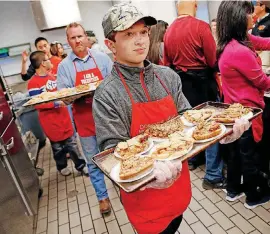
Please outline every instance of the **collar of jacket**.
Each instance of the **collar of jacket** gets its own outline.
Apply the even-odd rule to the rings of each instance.
[[[265,22],[270,20],[270,15],[268,12],[265,16],[260,19],[258,19],[257,23],[260,24],[261,24]]]
[[[153,65],[150,61],[146,60],[144,62],[144,66],[143,68],[137,67],[132,67],[116,62],[114,62],[114,66],[112,70],[112,74],[115,76],[119,77],[118,73],[115,67],[116,66],[118,66],[119,70],[122,74],[125,80],[126,80],[133,83],[140,83],[140,75],[143,71],[144,77],[145,84],[146,83],[148,83],[150,79],[152,79],[154,74],[154,70]]]

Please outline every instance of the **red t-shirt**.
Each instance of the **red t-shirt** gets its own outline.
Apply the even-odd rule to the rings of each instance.
[[[50,59],[51,63],[52,63],[53,67],[51,70],[51,74],[56,75],[57,75],[57,71],[59,63],[63,60],[62,59],[56,56],[52,56]]]
[[[216,61],[216,44],[212,35],[209,24],[205,22],[190,16],[186,16],[188,17],[177,18],[171,25],[167,30],[164,39],[164,65],[169,66],[173,65],[176,69],[181,70],[192,69],[209,67],[213,67]]]

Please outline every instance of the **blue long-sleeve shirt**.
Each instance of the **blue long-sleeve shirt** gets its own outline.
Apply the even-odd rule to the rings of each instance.
[[[113,63],[109,56],[105,53],[94,50],[88,50],[88,55],[83,59],[82,59],[78,57],[72,52],[59,64],[57,74],[57,86],[58,90],[60,90],[64,88],[70,88],[75,87],[76,77],[76,72],[74,64],[75,61],[77,71],[82,71],[87,70],[93,68],[97,67],[96,66],[92,57],[93,56],[96,62],[98,67],[102,74],[104,78],[110,74],[111,72]],[[91,56],[89,52],[91,52],[92,56]]]

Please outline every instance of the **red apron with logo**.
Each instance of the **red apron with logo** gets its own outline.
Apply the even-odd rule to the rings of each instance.
[[[42,127],[45,134],[51,141],[56,142],[64,140],[72,136],[74,131],[72,125],[69,113],[67,107],[54,108],[54,102],[49,102],[51,103],[37,105],[34,107],[38,110],[40,123]],[[38,75],[34,75],[29,82],[27,86],[31,86],[34,81],[35,83],[31,88],[38,87],[42,87],[44,86],[47,92],[52,92],[57,91],[56,78],[50,74],[48,74],[47,77],[40,78]]]
[[[84,97],[74,102],[73,107],[73,113],[76,126],[79,136],[84,137],[94,136],[95,134],[95,125],[92,113],[92,106],[93,98],[88,97]],[[96,67],[83,71],[79,71],[78,72],[74,61],[74,65],[76,72],[76,79],[75,86],[81,85],[82,84],[86,84],[93,83],[100,80],[104,80],[101,72],[98,67],[94,58],[90,52],[89,52],[94,62]]]
[[[182,168],[181,176],[175,181],[173,185],[165,189],[147,189],[143,191],[137,191],[133,193],[127,193],[121,190],[121,198],[126,212],[131,223],[139,234],[150,233],[156,234],[165,230],[172,220],[182,214],[187,208],[190,202],[191,196],[191,187],[188,166],[187,162],[185,161]],[[146,96],[149,102],[139,103],[135,103],[133,99],[130,91],[121,73],[118,68],[116,68],[124,86],[130,98],[132,105],[131,138],[137,135],[143,130],[146,125],[165,121],[179,114],[178,113],[174,101],[167,88],[160,78],[155,74],[166,91],[168,95],[166,97],[156,101],[151,101],[148,91],[144,82],[143,74],[141,72],[141,83]]]

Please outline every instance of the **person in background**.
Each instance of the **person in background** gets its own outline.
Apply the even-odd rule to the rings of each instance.
[[[52,75],[56,75],[58,66],[61,61],[61,59],[55,56],[52,56],[52,55],[50,51],[50,46],[47,39],[43,37],[38,37],[35,41],[35,46],[38,51],[43,51],[48,57],[52,64],[52,67],[50,71]],[[28,55],[26,51],[25,50],[22,54],[22,61],[21,76],[24,81],[26,81],[30,79],[35,73],[35,70],[31,64],[30,65],[27,70],[27,65]]]
[[[263,97],[264,91],[270,89],[270,79],[262,72],[261,61],[255,50],[270,50],[270,39],[253,36],[247,33],[253,26],[252,13],[253,7],[250,1],[226,1],[221,2],[218,10],[217,23],[217,30],[218,46],[217,50],[218,62],[222,79],[222,85],[225,103],[240,103],[246,106],[257,107],[263,109],[265,105]],[[246,194],[246,201],[244,205],[247,209],[252,209],[270,200],[270,190],[264,173],[269,172],[269,162],[265,157],[261,157],[257,150],[258,144],[262,137],[263,129],[262,118],[260,116],[252,121],[252,127],[247,131],[235,142],[229,145],[230,151],[227,172],[227,194],[226,199],[229,201],[235,201]],[[241,184],[241,177],[243,174],[243,187]],[[260,166],[265,164],[266,171]]]
[[[252,29],[252,35],[263,37],[270,37],[270,1],[252,1],[254,8],[254,12],[252,12],[256,15],[257,19]],[[265,110],[264,108],[262,119],[263,117],[263,127],[264,129],[262,139],[259,143],[259,148],[261,157],[267,157],[269,161],[270,160],[270,156],[265,152],[268,152],[270,139],[270,99],[267,97],[264,98],[265,104]],[[257,51],[262,61],[262,66],[266,73],[268,74],[270,69],[270,52],[268,51]],[[264,165],[265,168],[268,165]]]
[[[160,20],[158,20],[156,25],[151,26],[150,33],[150,46],[148,54],[148,58],[151,62],[156,64],[163,65],[163,59],[164,45],[163,38],[168,26],[168,23],[164,21]]]
[[[50,46],[51,48],[50,50],[52,55],[55,56],[60,57],[58,58],[64,59],[67,55],[64,50],[62,43],[55,41],[56,42],[52,42]]]
[[[106,47],[105,49],[103,45],[102,47],[99,43],[98,45],[98,41],[96,37],[96,36],[93,31],[86,31],[88,39],[88,48],[97,50],[98,51],[105,53],[106,51]]]
[[[88,39],[85,30],[81,24],[76,23],[72,23],[67,26],[66,31],[67,40],[73,51],[59,64],[57,75],[57,86],[59,90],[65,88],[70,88],[85,84],[92,83],[104,79],[108,74],[109,76],[112,66],[112,61],[106,54],[95,50],[91,50],[87,48]],[[101,213],[108,213],[111,209],[107,191],[104,179],[104,175],[101,171],[92,161],[92,157],[99,152],[96,139],[95,123],[92,114],[92,97],[83,97],[73,102],[73,114],[77,130],[85,157],[86,157],[91,181],[94,187],[99,203]]]
[[[211,31],[215,41],[217,44],[216,33],[216,19],[212,19],[210,25],[211,27]]]
[[[88,173],[85,161],[83,159],[79,159],[79,151],[75,140],[73,137],[73,130],[71,122],[67,108],[62,101],[57,101],[49,103],[37,105],[35,106],[38,111],[39,115],[39,119],[42,127],[46,135],[50,140],[54,158],[56,165],[57,169],[63,176],[67,176],[71,174],[71,172],[67,166],[67,161],[66,154],[69,153],[71,158],[75,165],[76,170],[84,174],[88,174]],[[34,96],[40,94],[44,92],[52,92],[57,91],[56,78],[49,73],[52,65],[49,59],[48,55],[41,51],[35,51],[30,56],[31,66],[35,69],[35,73],[29,81],[28,86],[29,95]]]
[[[269,8],[265,5],[263,1],[258,0],[256,1],[257,0],[253,1],[252,2],[254,6],[254,13],[257,17],[257,21],[256,21],[254,26],[252,29],[252,35],[264,37],[270,37],[270,17],[269,12],[270,14],[270,8]]]
[[[217,101],[218,93],[217,84],[214,75],[214,68],[216,61],[216,44],[211,32],[209,24],[205,22],[195,18],[197,9],[197,0],[191,0],[189,1],[178,1],[177,7],[178,11],[178,17],[168,28],[164,37],[164,65],[173,68],[181,78],[183,87],[182,86],[183,92],[192,107],[194,107],[204,102],[211,101]],[[223,161],[218,151],[219,148],[218,143],[205,150],[206,166],[206,173],[202,185],[204,189],[222,188],[226,188],[226,181],[223,176]],[[201,154],[189,160],[189,166],[190,170],[196,169],[199,164],[199,160],[205,156]]]

